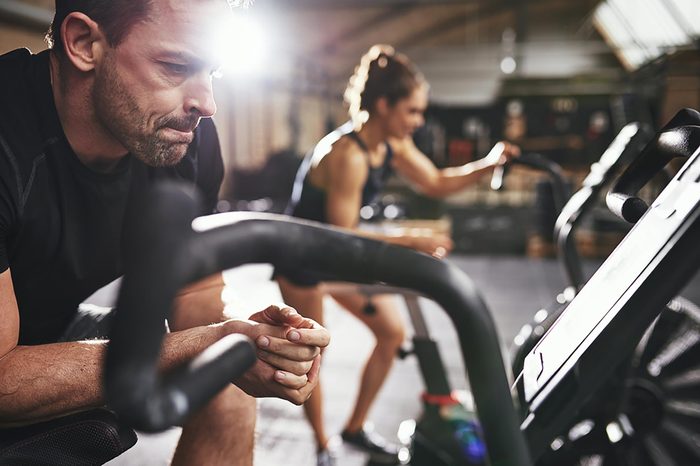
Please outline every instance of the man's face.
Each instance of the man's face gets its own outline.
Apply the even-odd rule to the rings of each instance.
[[[193,138],[193,131],[202,118],[211,117],[216,111],[212,90],[212,74],[218,65],[208,58],[206,40],[208,26],[212,19],[230,13],[224,0],[154,0],[149,20],[135,24],[121,43],[113,48],[108,48],[96,71],[93,101],[97,118],[122,146],[149,166],[170,166],[181,160]]]
[[[393,137],[400,138],[404,138],[413,134],[418,128],[424,124],[424,113],[427,107],[428,99],[428,91],[426,86],[419,86],[408,96],[398,101],[392,106],[388,107],[385,121],[388,134]]]

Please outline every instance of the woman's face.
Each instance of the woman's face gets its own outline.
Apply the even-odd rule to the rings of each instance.
[[[385,125],[385,129],[389,137],[393,137],[402,139],[413,134],[413,132],[424,124],[424,113],[427,107],[428,101],[428,93],[427,86],[422,85],[414,89],[410,95],[396,102],[393,106],[389,105],[384,106],[386,110],[382,112]]]

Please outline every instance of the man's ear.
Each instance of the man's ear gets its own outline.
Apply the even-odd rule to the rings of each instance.
[[[61,26],[61,39],[63,43],[63,49],[67,58],[75,67],[81,71],[86,72],[93,70],[96,65],[96,61],[100,59],[106,44],[106,39],[98,24],[89,17],[83,13],[77,12],[72,12],[66,16]]]

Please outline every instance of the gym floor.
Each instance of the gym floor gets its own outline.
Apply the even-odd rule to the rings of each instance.
[[[451,256],[451,260],[469,275],[480,289],[492,313],[506,355],[512,340],[523,324],[529,322],[535,311],[552,303],[565,284],[559,264],[554,259],[532,259],[521,257],[487,256]],[[372,336],[368,330],[329,298],[326,308],[326,325],[332,334],[332,342],[325,354],[322,380],[325,398],[325,416],[329,433],[339,433],[352,408],[363,363],[372,346]],[[255,466],[315,466],[315,447],[311,431],[306,422],[301,408],[280,400],[264,399],[259,402],[258,432],[255,455]],[[422,383],[415,358],[397,361],[370,414],[376,430],[390,439],[394,439],[399,422],[420,415],[419,395],[422,391]],[[276,284],[270,281],[271,267],[264,265],[253,265],[226,272],[226,281],[230,284],[225,293],[225,300],[240,314],[256,311],[268,304],[281,300]],[[423,299],[429,331],[438,342],[453,388],[464,390],[467,386],[456,335],[447,317],[436,304]],[[138,444],[125,454],[109,463],[113,466],[167,465],[179,435],[179,428],[156,435],[141,435]],[[367,458],[359,452],[341,447],[337,466],[358,466],[366,464]],[[700,277],[696,277],[682,295],[700,304]],[[106,305],[115,291],[109,289],[95,295],[93,302]],[[589,273],[595,270],[596,263],[586,263]],[[408,314],[404,312],[407,328],[411,331]]]

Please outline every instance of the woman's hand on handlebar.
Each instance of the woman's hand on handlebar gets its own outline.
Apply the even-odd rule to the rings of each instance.
[[[452,239],[448,236],[443,234],[430,232],[430,234],[411,234],[410,237],[409,247],[428,254],[439,259],[446,257],[449,252],[453,249],[454,245]]]
[[[486,156],[485,159],[488,164],[494,166],[503,165],[513,158],[519,156],[521,152],[518,146],[504,141],[500,141],[493,146],[493,147]]]

